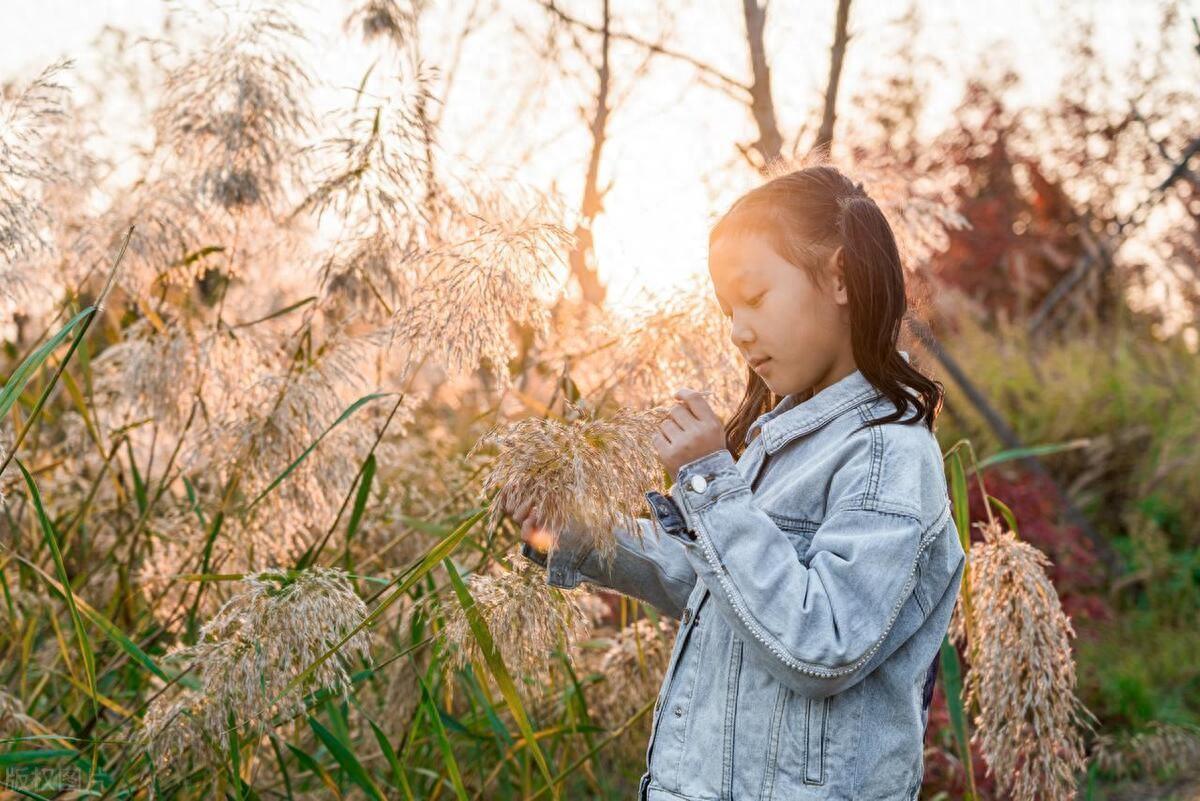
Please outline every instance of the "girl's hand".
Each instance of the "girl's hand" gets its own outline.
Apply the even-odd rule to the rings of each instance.
[[[685,464],[726,447],[726,440],[723,423],[709,405],[702,394],[689,388],[682,388],[675,393],[675,397],[680,399],[660,425],[658,432],[652,437],[651,442],[660,461],[676,481],[679,468]]]
[[[541,552],[547,551],[554,538],[554,533],[543,527],[537,520],[536,511],[531,508],[531,498],[527,498],[519,502],[512,500],[502,506],[502,511],[521,525],[520,535],[522,540]]]

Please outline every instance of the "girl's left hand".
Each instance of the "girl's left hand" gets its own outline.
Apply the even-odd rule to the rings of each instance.
[[[682,388],[674,394],[681,401],[673,406],[668,415],[660,424],[658,432],[652,437],[651,442],[660,461],[675,481],[680,467],[692,461],[727,447],[723,423],[709,405],[702,394],[689,388]]]

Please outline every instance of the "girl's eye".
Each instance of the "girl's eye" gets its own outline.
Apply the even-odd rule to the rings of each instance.
[[[757,307],[761,303],[762,299],[765,294],[765,290],[759,293],[754,297],[747,300],[747,305],[753,308]]]

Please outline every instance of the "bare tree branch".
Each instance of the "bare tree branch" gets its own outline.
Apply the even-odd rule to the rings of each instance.
[[[847,27],[851,0],[839,0],[836,18],[834,42],[831,51],[830,70],[825,98],[823,119],[814,145],[819,148],[831,146],[836,118],[836,107],[838,90],[848,39]]]
[[[715,80],[715,87],[723,89],[740,102],[745,102],[752,89],[743,82],[692,56],[670,48],[660,43],[651,42],[631,34],[617,31],[608,31],[606,35],[615,40],[628,42],[646,49],[652,53],[687,63],[700,71],[702,75]],[[542,0],[543,6],[567,23],[595,34],[605,34],[603,29],[569,15],[557,7],[554,0]]]

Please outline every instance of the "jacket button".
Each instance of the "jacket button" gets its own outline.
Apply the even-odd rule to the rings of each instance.
[[[692,612],[690,608],[685,608],[682,614],[682,624],[686,626],[691,620]]]
[[[681,706],[677,705],[674,709],[673,712],[676,717],[682,717],[683,713],[683,710]]]
[[[697,493],[703,493],[707,486],[707,482],[703,475],[694,475],[690,482],[691,489]]]

